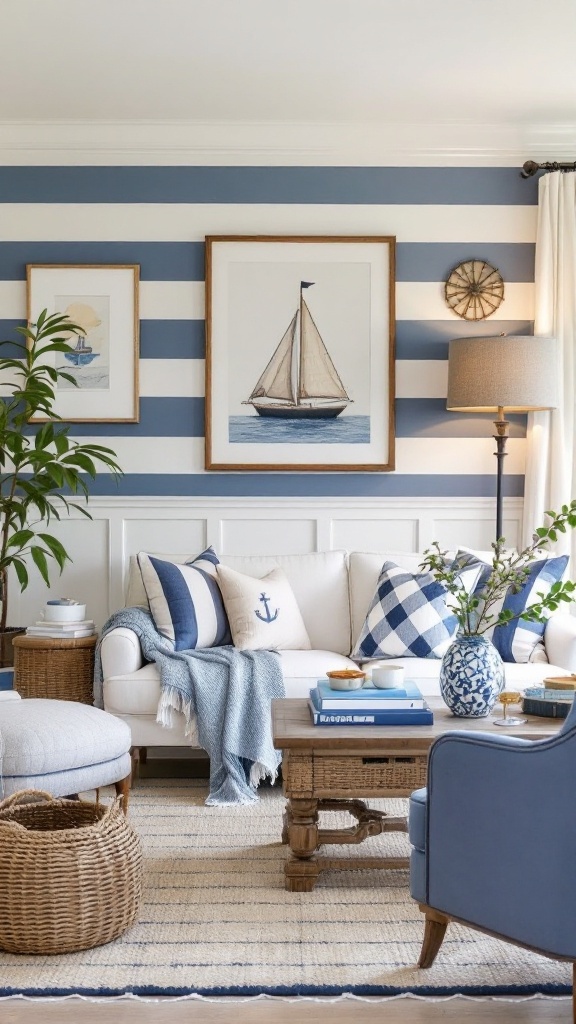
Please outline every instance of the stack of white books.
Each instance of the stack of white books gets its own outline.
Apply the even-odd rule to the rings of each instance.
[[[74,639],[94,635],[96,631],[94,620],[88,619],[71,622],[52,622],[48,620],[39,620],[33,625],[26,628],[26,635],[36,637],[66,639]]]

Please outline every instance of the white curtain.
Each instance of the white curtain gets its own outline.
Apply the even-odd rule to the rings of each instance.
[[[555,171],[544,175],[539,182],[539,193],[535,277],[535,314],[534,335],[557,337],[559,357],[559,409],[529,414],[528,427],[523,530],[523,544],[530,543],[535,528],[543,523],[545,509],[557,510],[576,496],[575,426],[576,362],[576,173]],[[555,551],[572,555],[572,576],[576,565],[576,531],[569,531],[559,536]]]

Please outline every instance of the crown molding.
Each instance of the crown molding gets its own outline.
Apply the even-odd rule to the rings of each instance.
[[[28,121],[0,121],[0,165],[167,165],[393,166],[521,166],[526,159],[576,161],[576,124],[536,124],[530,125],[457,123],[399,124],[376,122],[339,123],[146,121]]]

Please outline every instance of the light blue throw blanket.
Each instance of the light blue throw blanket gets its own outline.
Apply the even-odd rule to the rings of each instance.
[[[241,651],[229,646],[175,652],[172,642],[157,632],[150,614],[142,608],[130,607],[115,613],[103,627],[101,639],[113,628],[124,627],[133,630],[138,637],[145,660],[157,664],[161,678],[161,696],[156,720],[166,727],[171,727],[174,711],[184,714],[187,731],[191,731],[191,717],[196,714],[199,743],[210,756],[210,793],[205,803],[212,805],[253,803],[258,800],[256,790],[259,782],[268,777],[274,782],[280,761],[280,753],[274,749],[272,741],[270,701],[285,696],[279,655],[272,651]],[[96,653],[94,696],[96,705],[102,707],[102,673],[99,641]]]

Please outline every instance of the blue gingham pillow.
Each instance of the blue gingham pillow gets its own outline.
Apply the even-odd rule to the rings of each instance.
[[[183,650],[219,646],[231,643],[229,625],[219,587],[216,581],[216,566],[220,561],[211,546],[190,562],[183,564],[176,564],[141,551],[137,557],[152,616],[159,633],[174,641],[175,650]]]
[[[351,657],[357,660],[409,657],[426,658],[441,658],[454,638],[458,625],[456,617],[450,609],[446,590],[430,572],[412,573],[403,569],[393,562],[388,561],[382,566],[375,595]],[[461,576],[462,583],[470,592],[478,577],[478,566],[465,568]]]
[[[545,627],[545,623],[531,622],[520,617],[503,626],[491,626],[483,635],[492,640],[503,661],[509,663],[547,662],[543,639]],[[567,567],[568,555],[547,557],[530,563],[528,579],[516,595],[509,589],[503,597],[490,608],[490,612],[496,615],[503,609],[509,609],[514,615],[540,600],[539,594],[547,594],[554,583],[561,580]],[[480,565],[480,574],[474,590],[481,597],[481,591],[491,571],[491,565],[478,559],[474,554],[458,551],[456,559],[468,557],[468,565]]]

